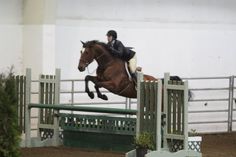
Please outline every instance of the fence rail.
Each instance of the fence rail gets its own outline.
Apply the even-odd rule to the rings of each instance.
[[[209,92],[216,91],[221,92],[223,91],[228,94],[223,97],[219,98],[201,98],[189,100],[190,104],[196,102],[204,102],[204,105],[207,106],[208,102],[215,102],[213,103],[219,102],[223,102],[227,103],[227,108],[223,109],[200,110],[189,111],[190,115],[191,114],[209,113],[207,114],[215,113],[226,113],[227,115],[227,119],[225,120],[204,121],[199,121],[189,122],[189,124],[195,124],[193,125],[200,124],[211,124],[215,123],[215,124],[219,123],[223,123],[227,124],[227,132],[231,132],[236,130],[236,124],[233,123],[236,122],[236,105],[235,107],[236,101],[236,97],[234,94],[234,90],[236,90],[235,84],[234,84],[236,77],[236,76],[231,76],[227,77],[205,77],[187,78],[183,78],[184,80],[188,80],[189,82],[190,91],[195,92]],[[194,81],[203,81],[201,80],[208,81],[212,81],[219,80],[228,82],[226,83],[228,84],[223,87],[213,87],[195,88],[191,88],[191,82]],[[220,105],[216,104],[215,107]]]

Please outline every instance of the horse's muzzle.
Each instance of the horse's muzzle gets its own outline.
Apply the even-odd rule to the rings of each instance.
[[[85,69],[86,68],[82,66],[78,66],[78,70],[81,72],[83,72]]]

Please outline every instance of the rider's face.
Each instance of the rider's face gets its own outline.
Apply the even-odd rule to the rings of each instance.
[[[108,43],[109,42],[113,41],[112,40],[112,36],[107,36]]]

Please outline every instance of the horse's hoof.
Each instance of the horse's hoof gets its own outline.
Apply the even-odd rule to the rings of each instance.
[[[92,99],[94,98],[94,93],[92,92],[88,92],[89,97]]]
[[[101,95],[101,97],[100,98],[104,100],[108,100],[108,97],[105,95]]]

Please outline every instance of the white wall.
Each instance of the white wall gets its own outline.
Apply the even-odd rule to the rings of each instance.
[[[0,0],[0,72],[4,72],[12,65],[14,65],[15,69],[14,71],[19,74],[22,70],[22,27],[21,23],[22,19],[22,0]]]
[[[118,33],[118,37],[125,45],[135,47],[138,55],[138,64],[143,67],[144,72],[158,77],[162,77],[164,72],[170,72],[177,75],[186,77],[197,76],[210,76],[235,75],[236,71],[236,63],[234,59],[236,56],[236,46],[234,42],[236,39],[236,1],[230,0],[225,1],[219,0],[201,0],[197,1],[193,0],[181,0],[177,1],[171,0],[154,0],[146,1],[142,0],[118,1],[114,1],[102,0],[98,2],[94,0],[72,0],[69,2],[65,0],[59,0],[58,4],[56,36],[56,66],[62,68],[64,74],[65,70],[65,76],[77,77],[82,77],[85,75],[78,72],[77,67],[79,56],[79,52],[81,48],[80,40],[90,40],[97,39],[102,41],[106,40],[105,33],[110,29],[115,29]],[[92,65],[91,69],[95,68]]]
[[[0,0],[0,24],[7,25],[5,24],[9,24],[18,25],[22,23],[22,0]]]
[[[236,1],[232,0],[222,1],[224,0],[197,0],[181,0],[177,1],[171,0],[151,0],[147,2],[143,0],[117,1],[102,0],[98,2],[95,0],[57,0],[57,24],[55,28],[56,58],[55,56],[56,67],[62,68],[66,75],[77,78],[85,75],[77,72],[77,66],[81,47],[80,40],[89,40],[96,39],[106,41],[105,33],[110,29],[114,29],[118,31],[119,38],[125,45],[135,47],[138,54],[138,64],[143,67],[144,72],[160,77],[166,71],[182,76],[206,76],[235,75],[235,54],[236,47],[234,43],[236,36]],[[24,5],[23,0],[0,0],[0,43],[0,55],[1,53],[0,65],[1,69],[5,69],[12,64],[16,66],[16,71],[22,71],[26,66],[26,58],[30,57],[30,52],[23,56],[23,40],[28,35],[23,35],[23,29],[22,22]],[[44,46],[43,49],[35,47],[35,50],[39,52],[44,51],[44,58],[52,58],[52,46]],[[47,33],[36,36],[34,31],[33,35],[28,33],[33,38],[28,38],[32,43],[46,37],[47,39]],[[51,60],[47,60],[40,63],[43,69],[46,69]],[[24,28],[33,27],[26,32],[33,31],[37,26],[28,26]],[[54,44],[52,40],[45,40],[41,43],[45,45],[47,41],[51,41],[50,45]],[[50,28],[42,29],[41,33],[51,29],[51,25]],[[53,36],[53,29],[48,36]],[[33,61],[35,56],[31,56]],[[95,68],[95,63],[91,68]],[[47,16],[51,17],[52,13]],[[154,61],[150,62],[154,57]],[[38,27],[45,27],[39,25]]]
[[[156,22],[160,23],[173,22],[183,22],[187,23],[191,22],[195,23],[199,22],[204,23],[220,22],[221,23],[231,23],[236,19],[235,14],[235,6],[236,2],[233,0],[229,0],[225,1],[221,0],[197,0],[199,1],[193,0],[149,0],[148,2],[144,0],[128,0],[130,1],[122,0],[118,1],[114,0],[100,0],[99,3],[95,0],[70,0],[69,2],[66,0],[58,0],[58,17],[62,18],[78,20],[82,20],[86,19],[91,20],[119,21],[125,21]]]

